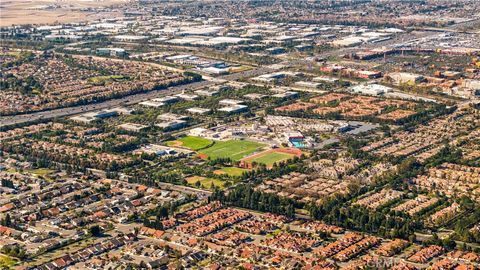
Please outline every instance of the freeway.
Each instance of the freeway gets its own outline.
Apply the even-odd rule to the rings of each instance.
[[[231,74],[198,82],[170,87],[165,89],[149,91],[149,92],[131,95],[116,99],[107,100],[102,102],[70,107],[56,109],[19,115],[0,117],[0,128],[12,125],[25,123],[38,120],[49,119],[83,113],[90,111],[105,109],[123,105],[131,105],[150,99],[170,95],[180,94],[182,91],[199,89],[204,87],[211,86],[223,81],[227,81],[236,80],[247,77],[256,76],[270,72],[271,72],[271,69],[263,67],[257,69],[249,70],[242,72]]]
[[[199,88],[215,84],[215,81],[202,81],[178,86],[170,87],[166,89],[149,91],[150,92],[131,95],[116,99],[113,99],[97,103],[63,108],[26,114],[10,116],[5,116],[0,118],[0,127],[29,122],[44,119],[49,119],[83,113],[90,111],[104,109],[122,105],[127,105],[137,103],[149,99],[169,95],[178,94],[185,90]]]

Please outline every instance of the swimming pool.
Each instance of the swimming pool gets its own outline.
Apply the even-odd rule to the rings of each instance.
[[[301,141],[291,141],[291,143],[292,143],[294,147],[299,148],[304,148],[305,146],[305,144]]]

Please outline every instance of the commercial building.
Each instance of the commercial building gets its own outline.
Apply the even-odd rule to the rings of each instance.
[[[464,80],[463,81],[462,86],[469,89],[476,90],[480,90],[480,80],[466,79]]]
[[[153,101],[158,102],[160,102],[166,104],[171,104],[179,101],[180,100],[178,96],[165,96],[165,97],[153,99]]]
[[[172,155],[176,154],[176,153],[175,149],[168,147],[160,145],[154,144],[149,144],[141,147],[133,152],[135,154],[140,154],[144,153],[149,154],[153,154],[159,156]]]
[[[277,54],[281,54],[286,52],[286,49],[282,47],[271,47],[273,48],[269,48],[265,50],[270,54],[274,55]]]
[[[384,94],[392,91],[392,88],[385,86],[377,84],[362,84],[354,86],[350,89],[353,93],[357,93],[369,95],[373,95],[375,96]]]
[[[422,82],[425,78],[421,75],[411,73],[401,72],[392,72],[394,73],[389,73],[387,76],[387,80],[389,80],[394,84],[398,85],[403,84],[416,84]]]
[[[158,108],[164,106],[165,104],[166,103],[150,100],[152,101],[146,101],[138,103],[143,106],[150,107]]]
[[[189,129],[189,134],[190,136],[201,137],[205,136],[209,131],[208,129],[199,127],[198,128],[194,128],[190,130]]]
[[[133,123],[125,123],[118,126],[119,128],[127,131],[138,132],[145,130],[149,126]]]
[[[221,112],[232,113],[238,113],[242,112],[247,111],[248,107],[249,106],[243,105],[237,104],[239,105],[233,105],[225,107],[219,109],[217,110]]]
[[[363,38],[359,37],[345,37],[347,38],[340,39],[333,41],[332,40],[332,45],[336,47],[351,47],[359,45],[363,43]]]
[[[300,87],[307,88],[320,88],[322,84],[317,82],[301,81],[299,81],[295,83],[295,85]]]
[[[259,100],[267,97],[269,96],[257,93],[252,93],[250,94],[244,95],[245,98],[252,100]]]
[[[230,67],[226,66],[222,67],[212,66],[208,66],[210,67],[201,68],[200,70],[209,74],[216,75],[221,75],[228,74],[230,71]]]
[[[93,112],[90,112],[75,116],[71,117],[70,120],[81,123],[87,124],[97,120],[118,116],[119,113],[117,111],[112,109],[113,110],[105,110]]]
[[[311,80],[315,82],[329,83],[334,84],[332,83],[336,83],[340,80],[338,78],[322,76],[318,77],[315,77]]]
[[[123,57],[127,55],[127,53],[125,49],[119,48],[98,48],[96,49],[96,53],[97,55],[106,56],[110,56]]]
[[[193,101],[199,99],[199,96],[194,94],[189,94],[181,93],[183,94],[178,94],[175,96],[181,99],[189,101]]]
[[[192,114],[207,114],[211,112],[211,109],[197,107],[193,107],[186,110],[186,111]]]
[[[378,71],[358,70],[360,71],[356,71],[356,73],[355,75],[359,78],[367,79],[371,79],[380,78],[382,75],[382,73]]]
[[[219,103],[221,105],[237,105],[242,104],[245,102],[241,100],[229,99],[222,99],[224,100],[220,100]]]
[[[180,129],[186,126],[187,125],[187,121],[183,120],[169,120],[171,121],[167,121],[155,124],[155,125],[165,131],[170,131]]]
[[[112,38],[118,41],[131,42],[133,42],[145,41],[149,38],[148,36],[136,35],[117,35]]]
[[[175,114],[173,113],[165,113],[157,116],[158,121],[159,120],[168,121],[181,120],[185,120],[189,118],[188,116]]]
[[[289,99],[298,98],[299,96],[298,92],[288,91],[284,91],[286,92],[282,92],[272,95],[272,97],[276,98],[285,99]]]
[[[251,80],[262,82],[266,82],[268,83],[277,81],[286,77],[287,75],[284,73],[280,73],[280,72],[278,73],[266,74],[255,77]]]
[[[104,111],[111,112],[115,112],[121,115],[129,115],[133,113],[134,111],[134,109],[132,108],[120,107],[117,107],[110,109]]]

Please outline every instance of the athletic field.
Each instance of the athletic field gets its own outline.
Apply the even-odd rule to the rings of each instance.
[[[262,152],[242,159],[242,161],[250,164],[254,162],[261,164],[265,164],[267,167],[271,167],[275,163],[279,163],[286,160],[294,158],[296,156],[301,156],[302,152],[300,150],[293,148],[280,148],[276,149],[273,149]]]
[[[204,157],[210,157],[211,159],[224,158],[230,158],[233,160],[239,160],[246,156],[250,155],[264,147],[265,145],[260,143],[244,140],[230,140],[228,141],[215,141],[213,146],[200,150],[199,153],[204,155]]]

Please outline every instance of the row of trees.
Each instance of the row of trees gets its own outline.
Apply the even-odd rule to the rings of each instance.
[[[8,227],[11,227],[12,225],[12,221],[10,216],[11,215],[7,213],[5,217],[0,220],[0,225]]]
[[[93,157],[77,156],[57,153],[41,149],[34,150],[30,146],[20,145],[11,145],[6,143],[0,146],[0,150],[9,153],[13,155],[25,157],[27,161],[36,162],[40,160],[42,164],[49,165],[41,167],[48,167],[58,163],[70,165],[77,168],[96,168],[102,170],[116,171],[128,164],[122,163],[121,164],[114,160],[110,162],[104,161],[101,162]],[[132,161],[129,165],[133,165],[139,163],[141,160],[133,158]]]
[[[276,194],[266,193],[255,191],[250,184],[240,184],[231,189],[227,194],[219,190],[215,190],[209,199],[213,201],[217,200],[228,206],[232,206],[250,209],[258,211],[267,212],[284,215],[288,217],[295,217],[295,210],[296,202],[290,199],[280,197]]]
[[[4,187],[10,188],[14,188],[14,184],[12,180],[6,179],[2,179],[1,182],[1,186]]]
[[[21,259],[28,257],[24,248],[17,244],[13,244],[11,245],[4,245],[0,250],[1,253],[14,257]]]
[[[392,212],[388,213],[370,211],[369,209],[359,206],[344,206],[349,199],[349,195],[333,197],[328,199],[321,205],[311,205],[309,209],[311,216],[315,219],[321,220],[329,224],[332,224],[353,230],[371,233],[385,237],[394,238],[414,239],[414,230],[419,227],[418,223],[406,216]]]
[[[11,74],[7,74],[7,75],[1,78],[0,81],[0,89],[3,90],[18,91],[22,93],[22,94],[29,95],[35,90],[36,91],[42,91],[43,89],[42,85],[32,76],[28,76],[28,77],[22,79],[18,78]]]
[[[197,198],[193,195],[187,194],[185,199],[179,201],[175,201],[158,205],[156,208],[149,210],[140,216],[143,221],[143,225],[146,227],[162,230],[164,229],[162,221],[174,215],[180,205],[193,201]]]
[[[421,102],[419,106],[420,107],[414,115],[397,120],[378,119],[378,115],[368,115],[355,117],[345,116],[340,112],[332,112],[322,115],[315,113],[312,109],[297,111],[275,111],[273,107],[266,108],[266,113],[272,115],[279,115],[293,117],[315,119],[345,120],[355,120],[383,124],[387,125],[392,124],[402,125],[403,129],[411,128],[427,122],[429,120],[435,117],[451,112],[452,108],[448,108],[444,105],[432,104],[428,104]],[[386,109],[385,113],[393,110],[392,108],[398,109],[395,107],[391,107]],[[335,107],[339,104],[332,103],[330,107]]]

